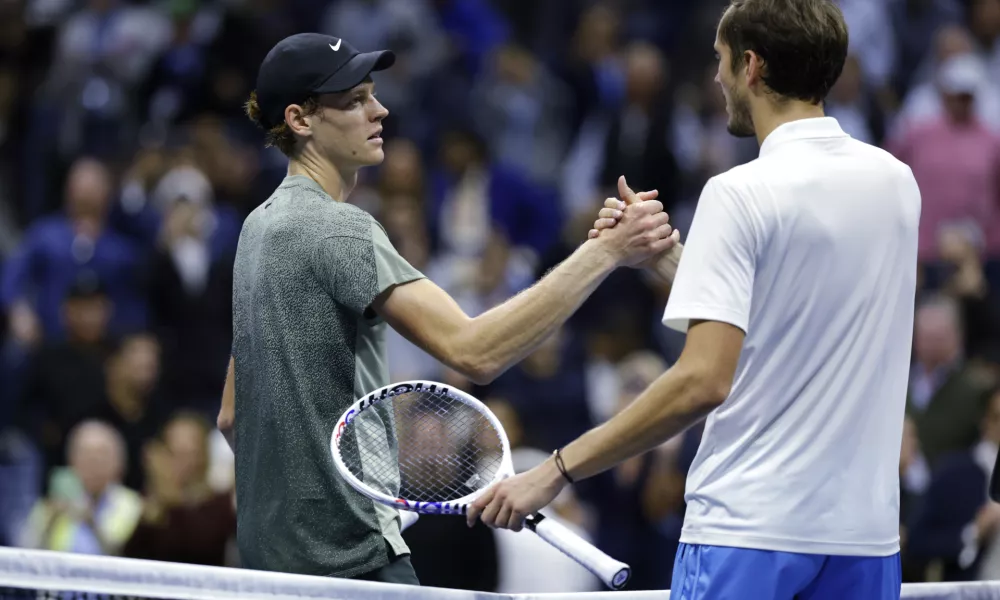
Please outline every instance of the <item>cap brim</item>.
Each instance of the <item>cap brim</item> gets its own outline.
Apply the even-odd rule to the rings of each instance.
[[[396,60],[393,51],[386,50],[359,54],[355,56],[329,78],[314,89],[314,93],[333,93],[347,91],[363,82],[372,72],[383,70],[392,66]]]

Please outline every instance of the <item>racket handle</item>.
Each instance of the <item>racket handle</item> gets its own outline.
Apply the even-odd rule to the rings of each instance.
[[[409,511],[399,511],[400,517],[400,531],[401,533],[415,523],[419,519],[419,514],[415,512]]]
[[[631,577],[631,570],[628,565],[612,558],[561,524],[540,514],[535,514],[528,517],[524,523],[540,537],[586,568],[598,577],[611,589],[618,590],[623,589]]]

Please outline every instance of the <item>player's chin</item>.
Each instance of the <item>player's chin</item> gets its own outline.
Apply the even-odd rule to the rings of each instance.
[[[375,140],[368,140],[365,145],[364,151],[359,153],[360,161],[365,166],[375,166],[381,164],[384,160],[385,156],[383,148],[382,149],[381,139]]]
[[[365,148],[365,152],[358,152],[353,158],[356,164],[363,167],[374,167],[380,165],[385,158],[385,152],[382,151],[382,148]]]
[[[734,117],[730,117],[727,127],[728,132],[733,136],[739,138],[747,138],[756,136],[755,128],[750,124],[740,119]]]

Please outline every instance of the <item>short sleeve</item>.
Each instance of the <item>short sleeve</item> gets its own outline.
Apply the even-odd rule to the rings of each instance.
[[[423,274],[408,263],[395,249],[381,225],[373,219],[366,235],[358,234],[331,236],[320,241],[316,254],[316,272],[321,284],[336,301],[361,316],[378,295],[393,286],[422,278]]]
[[[748,330],[756,263],[757,237],[754,232],[757,214],[749,208],[747,200],[716,178],[706,184],[698,204],[664,314],[663,325],[681,332],[687,331],[690,320],[709,320],[729,323],[744,331]]]

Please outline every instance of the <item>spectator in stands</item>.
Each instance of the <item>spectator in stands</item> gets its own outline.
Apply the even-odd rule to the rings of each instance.
[[[435,0],[439,21],[453,46],[461,49],[460,55],[464,68],[473,76],[477,75],[495,49],[510,38],[509,26],[487,0]]]
[[[921,122],[945,116],[945,102],[933,73],[952,58],[965,55],[974,55],[975,48],[971,33],[961,24],[950,24],[942,27],[935,35],[930,71],[930,76],[917,82],[908,92],[896,118],[895,129],[905,130],[908,124]],[[977,119],[995,132],[1000,132],[1000,89],[995,82],[987,77],[983,77],[978,86],[974,109]]]
[[[662,513],[647,510],[651,484],[655,483],[652,475],[657,457],[657,453],[649,453],[626,461],[614,469],[580,483],[577,487],[583,499],[593,504],[598,521],[595,538],[596,545],[605,552],[630,565],[633,571],[629,590],[669,590],[672,572],[670,564],[664,564],[663,557],[676,550],[679,539],[679,530],[674,540],[666,537],[657,526],[663,517]],[[618,375],[621,383],[616,409],[621,411],[668,368],[659,356],[649,352],[632,353],[618,364]],[[682,438],[677,438],[669,443],[679,445]],[[655,493],[664,493],[663,487],[658,487]]]
[[[133,532],[141,511],[141,499],[136,492],[120,484],[126,460],[124,445],[119,433],[107,424],[97,421],[85,421],[76,426],[69,436],[67,457],[70,467],[53,474],[50,493],[47,498],[37,503],[30,516],[20,542],[23,547],[90,554],[116,555]]]
[[[482,139],[469,130],[455,130],[443,135],[440,151],[442,168],[431,174],[428,208],[431,225],[431,240],[436,256],[424,272],[453,296],[468,314],[479,314],[529,285],[533,278],[532,266],[537,257],[553,244],[558,232],[560,213],[556,194],[534,184],[517,170],[490,162],[486,146]],[[529,211],[533,216],[530,220],[522,217]]]
[[[406,196],[415,200],[423,212],[427,200],[428,184],[425,166],[418,147],[413,141],[405,138],[397,138],[386,142],[384,152],[386,157],[379,170],[378,180],[376,186],[378,192],[384,200],[396,196]]]
[[[973,108],[986,75],[977,59],[970,54],[950,58],[937,72],[937,81],[945,108],[945,116],[912,123],[891,143],[892,153],[910,166],[921,190],[922,208],[919,235],[919,258],[922,262],[939,260],[937,238],[941,225],[948,221],[973,220],[986,234],[987,256],[1000,256],[1000,180],[996,175],[1000,162],[1000,137],[976,118]]]
[[[154,193],[154,205],[162,217],[158,240],[152,258],[149,275],[149,300],[151,325],[163,348],[163,376],[161,380],[164,394],[172,398],[175,406],[184,406],[210,414],[218,409],[218,373],[221,368],[224,372],[231,351],[232,335],[232,269],[236,238],[219,226],[219,217],[213,204],[212,187],[203,173],[193,166],[181,166],[167,172]]]
[[[1000,73],[1000,30],[1000,0],[972,0],[968,1],[967,21],[976,42],[978,52],[986,64],[990,79],[996,81]]]
[[[938,460],[947,453],[964,449],[975,443],[990,381],[977,370],[967,368],[964,352],[960,308],[956,301],[948,296],[938,295],[921,301],[916,311],[914,338],[914,366],[911,374],[907,410],[916,425],[920,446],[931,468],[935,468]]]
[[[487,142],[491,153],[499,163],[513,167],[533,181],[549,186],[554,186],[558,183],[559,170],[572,140],[571,121],[572,97],[569,87],[549,70],[547,66],[522,45],[508,44],[499,49],[472,91],[470,102],[477,129]]]
[[[148,478],[141,520],[123,549],[126,557],[216,566],[225,566],[227,549],[236,532],[234,493],[213,491],[208,480],[210,427],[204,417],[191,413],[182,413],[172,417],[163,429],[162,434],[148,444],[145,455]]]
[[[74,425],[105,403],[105,383],[104,364],[110,353],[110,345],[107,328],[114,307],[98,280],[84,274],[74,282],[62,304],[62,321],[65,325],[66,337],[61,340],[48,340],[31,355],[23,379],[23,387],[16,410],[17,424],[37,446],[47,467],[61,464],[66,454],[65,442],[67,434]]]
[[[1000,348],[1000,291],[988,282],[983,261],[984,232],[973,222],[959,222],[943,225],[939,237],[939,252],[942,260],[932,271],[937,283],[960,304],[963,313],[965,346],[964,351],[971,361],[980,362],[988,354]]]
[[[214,196],[213,212],[217,221],[217,236],[222,243],[235,245],[242,225],[242,216],[248,213],[265,199],[256,178],[261,168],[258,150],[229,132],[231,127],[217,115],[203,113],[189,123],[184,131],[191,144],[179,149],[177,159],[179,166],[193,165],[203,172],[210,182]],[[249,121],[242,119],[239,124],[244,125]]]
[[[125,443],[129,466],[125,472],[125,484],[134,489],[141,489],[146,481],[145,464],[142,458],[142,450],[146,442],[157,435],[169,415],[170,407],[159,389],[160,363],[160,344],[153,335],[146,333],[133,333],[122,338],[106,364],[104,402],[90,411],[86,416],[99,419],[112,425],[122,434]]]
[[[993,578],[1000,574],[1000,511],[1000,505],[987,499],[987,488],[1000,445],[1000,388],[992,393],[988,408],[980,424],[980,439],[978,443],[959,452],[949,454],[941,459],[925,496],[909,527],[908,557],[939,570],[941,580],[948,581]]]
[[[113,179],[106,165],[92,158],[81,158],[71,167],[66,186],[65,213],[39,220],[26,233],[20,245],[6,265],[0,285],[0,301],[11,322],[11,331],[22,344],[35,345],[44,337],[61,338],[66,333],[60,318],[60,307],[67,291],[81,272],[93,272],[102,282],[115,307],[110,329],[117,331],[140,326],[145,322],[145,304],[142,299],[139,278],[140,255],[137,248],[125,238],[107,227],[106,218],[113,189]]]
[[[924,0],[917,2],[887,2],[892,21],[892,30],[881,32],[883,36],[894,38],[898,49],[892,78],[896,97],[904,97],[907,90],[916,87],[932,78],[937,63],[929,51],[936,46],[935,37],[942,28],[962,22],[965,2],[959,0]]]
[[[618,178],[624,175],[631,186],[637,189],[660,191],[658,200],[662,202],[666,211],[672,211],[680,181],[677,163],[670,144],[672,127],[671,106],[667,100],[668,68],[667,60],[655,46],[643,43],[634,43],[626,50],[625,69],[626,75],[624,104],[612,118],[604,143],[604,160],[599,182],[605,189],[614,189]]]
[[[882,0],[837,0],[845,19],[848,29],[851,33],[849,50],[857,59],[864,78],[876,92],[889,88],[896,61],[897,48],[892,35],[885,35],[891,26],[889,2]]]
[[[573,131],[579,131],[590,115],[613,111],[623,99],[625,78],[617,53],[622,25],[622,14],[608,3],[596,2],[586,8],[581,14],[558,72],[570,87],[573,100],[570,123]]]
[[[168,42],[162,52],[158,54],[150,67],[148,74],[137,88],[140,117],[158,129],[165,127],[174,122],[182,122],[197,114],[209,96],[210,80],[208,49],[218,32],[219,9],[211,4],[181,0],[167,3],[165,12],[170,19],[168,25]]]
[[[533,184],[525,175],[516,169],[493,162],[484,141],[469,129],[454,129],[442,135],[440,145],[440,167],[430,177],[430,195],[428,207],[435,250],[467,258],[481,256],[490,237],[490,231],[495,229],[513,245],[526,247],[538,255],[544,253],[557,238],[560,222],[559,203],[554,190]],[[532,219],[522,218],[530,212]]]
[[[592,212],[589,202],[596,196],[604,196],[599,191],[601,171],[603,164],[604,140],[609,119],[621,105],[625,91],[625,75],[619,53],[623,14],[607,2],[595,2],[586,8],[580,16],[566,48],[555,65],[557,72],[569,87],[571,101],[567,116],[573,139],[564,164],[560,168],[562,181],[560,187],[564,208],[570,215],[581,211]],[[554,5],[549,10],[558,9],[560,16],[566,15],[562,5]]]
[[[520,363],[514,366],[491,384],[490,396],[495,399],[502,399],[512,407],[520,417],[524,440],[528,446],[550,449],[564,446],[593,426],[588,409],[584,366],[585,356],[581,335],[564,327],[552,335]]]
[[[692,81],[684,82],[679,85],[671,135],[671,146],[683,175],[681,190],[681,198],[695,204],[707,180],[716,175],[757,156],[759,148],[754,140],[736,138],[729,133],[725,98],[715,80],[718,71],[716,65],[698,71],[698,76]],[[676,220],[678,210],[671,211],[671,220],[684,233],[687,228]]]

